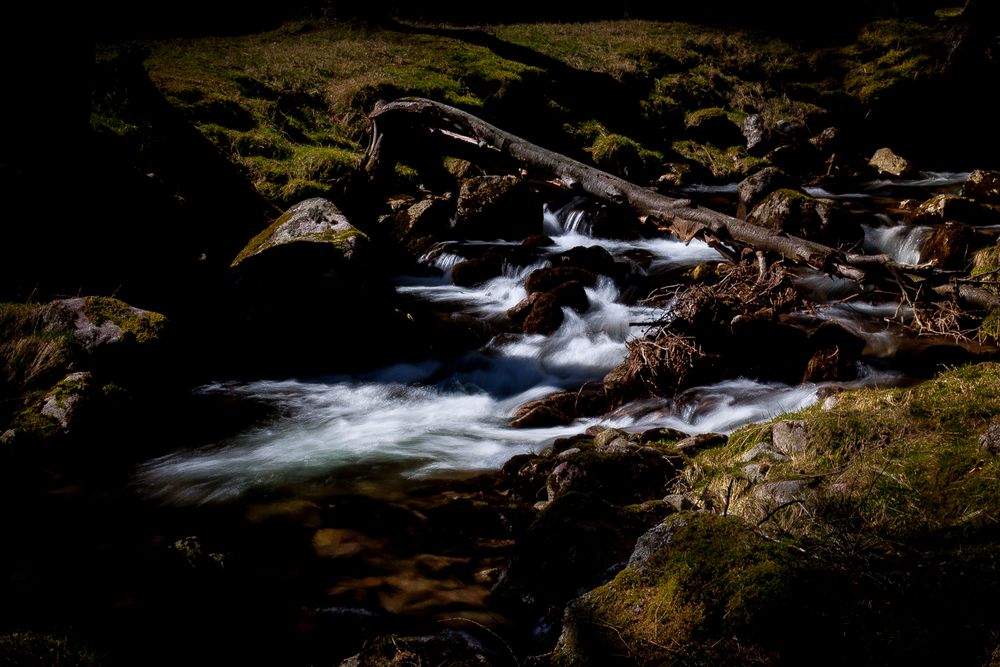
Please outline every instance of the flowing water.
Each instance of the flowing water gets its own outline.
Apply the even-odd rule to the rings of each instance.
[[[672,400],[634,403],[608,415],[549,429],[513,429],[507,424],[514,410],[524,402],[601,378],[625,358],[627,340],[664,315],[664,311],[624,301],[614,282],[606,278],[586,291],[591,305],[582,315],[565,308],[565,321],[553,335],[504,335],[456,361],[397,365],[359,376],[211,384],[198,392],[252,400],[272,405],[281,417],[228,439],[194,451],[181,451],[145,463],[137,477],[147,494],[174,505],[234,500],[247,493],[292,486],[298,488],[349,489],[364,481],[375,485],[393,480],[494,469],[515,454],[541,450],[556,437],[579,432],[596,423],[636,430],[666,425],[690,433],[733,430],[739,426],[803,408],[816,400],[823,387],[808,384],[795,387],[739,379],[690,390]],[[531,266],[507,266],[501,276],[476,287],[464,288],[450,284],[450,270],[462,258],[455,246],[442,245],[424,259],[441,271],[434,277],[400,276],[396,288],[402,293],[488,320],[501,320],[507,310],[525,297],[524,279],[547,262],[543,259]],[[646,271],[670,270],[720,258],[717,252],[698,240],[686,244],[669,237],[628,242],[593,237],[583,208],[573,203],[544,215],[545,232],[554,240],[553,253],[579,246],[602,246],[615,256],[637,247],[653,258]],[[900,316],[899,306],[868,304],[862,299],[839,303],[852,284],[805,272],[798,281],[817,296],[819,317],[834,320],[866,337],[871,351],[890,353],[893,336],[884,323],[887,318]],[[916,264],[930,228],[901,225],[882,215],[865,226],[867,251],[887,253],[900,262]],[[962,175],[932,174],[912,182],[891,182],[894,189],[952,189]],[[860,367],[858,385],[898,381],[898,376]],[[890,186],[875,182],[857,196],[867,196]],[[733,185],[714,189],[732,194]]]

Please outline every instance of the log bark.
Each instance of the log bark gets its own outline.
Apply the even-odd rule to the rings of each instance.
[[[940,295],[957,294],[960,299],[976,307],[993,308],[998,303],[989,292],[964,285],[958,292],[945,284],[954,273],[941,271],[929,265],[913,266],[896,263],[886,255],[846,254],[838,249],[795,236],[767,229],[698,205],[687,199],[669,197],[535,144],[492,125],[462,110],[424,98],[405,98],[388,103],[379,103],[371,114],[373,134],[365,168],[372,177],[391,165],[382,164],[385,133],[411,134],[421,146],[430,135],[466,156],[471,147],[493,160],[510,159],[518,167],[532,171],[596,198],[628,205],[640,216],[646,216],[686,242],[699,235],[710,243],[749,247],[757,251],[766,251],[854,281],[880,280],[899,287],[901,280],[922,284]]]
[[[546,149],[500,129],[464,111],[428,99],[407,98],[377,106],[371,116],[374,126],[372,149],[365,170],[370,174],[378,172],[383,133],[388,127],[415,129],[422,127],[427,131],[441,135],[443,140],[474,141],[480,148],[504,153],[533,170],[575,185],[591,196],[628,205],[639,214],[654,218],[684,241],[707,231],[723,242],[731,240],[758,249],[777,253],[789,259],[853,279],[860,279],[865,272],[846,265],[843,254],[837,249],[747,223],[736,218],[698,205],[687,199],[671,198],[560,154]]]

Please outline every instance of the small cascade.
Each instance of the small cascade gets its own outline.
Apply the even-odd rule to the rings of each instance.
[[[865,235],[865,250],[870,253],[885,254],[901,264],[919,264],[923,247],[933,231],[931,227],[915,225],[872,226],[862,225]]]

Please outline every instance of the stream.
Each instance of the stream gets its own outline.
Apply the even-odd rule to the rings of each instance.
[[[293,487],[299,492],[344,492],[407,480],[498,469],[511,455],[540,450],[557,437],[577,433],[596,423],[633,430],[667,426],[690,433],[723,432],[809,406],[822,392],[823,386],[767,384],[744,378],[691,389],[671,401],[639,402],[604,416],[554,428],[514,429],[507,424],[514,410],[524,402],[601,378],[625,358],[627,341],[664,315],[664,310],[624,301],[614,282],[605,277],[586,291],[591,305],[582,315],[567,308],[563,324],[553,335],[503,335],[456,361],[396,365],[362,375],[250,382],[220,382],[199,388],[197,393],[257,401],[274,407],[279,418],[199,449],[183,450],[144,463],[136,477],[145,494],[165,504],[186,505],[237,500],[246,493]],[[929,173],[908,181],[871,182],[853,193],[812,193],[863,205],[866,251],[886,253],[901,262],[916,263],[931,228],[907,225],[880,211],[883,202],[956,190],[967,174]],[[488,320],[498,320],[526,295],[523,282],[532,271],[547,264],[544,258],[531,266],[507,266],[503,275],[471,289],[451,285],[450,271],[462,257],[443,245],[424,259],[441,271],[433,277],[399,276],[396,287],[401,293]],[[646,272],[674,270],[721,258],[717,252],[697,239],[687,244],[668,238],[624,242],[592,236],[584,209],[573,201],[557,210],[544,210],[544,232],[553,239],[552,254],[580,246],[600,245],[616,257],[638,248],[653,257]],[[843,303],[845,283],[817,273],[803,273],[799,285],[811,291],[821,317],[835,320],[865,335],[873,358],[892,346],[885,319],[901,312],[897,303],[872,304],[862,297]],[[865,365],[850,386],[890,384],[903,379],[897,369]],[[693,187],[686,196],[732,199],[736,186]]]
[[[501,640],[528,655],[559,621],[523,618],[501,606],[495,595],[523,533],[538,514],[478,473],[494,473],[515,455],[541,452],[558,439],[600,424],[637,432],[665,426],[688,433],[723,432],[804,408],[844,388],[905,383],[909,378],[893,357],[900,343],[897,322],[909,312],[886,295],[866,294],[851,282],[803,269],[794,278],[813,306],[801,318],[835,321],[863,340],[866,345],[851,382],[788,385],[739,377],[691,388],[669,399],[634,401],[609,413],[550,428],[511,428],[511,415],[527,401],[602,378],[627,356],[627,343],[669,314],[669,299],[656,307],[636,299],[634,284],[603,278],[586,290],[589,306],[581,313],[565,308],[562,324],[551,336],[499,333],[480,348],[451,358],[394,365],[358,375],[250,381],[219,381],[197,388],[191,399],[205,417],[179,429],[176,447],[131,469],[128,494],[95,494],[87,505],[69,501],[81,490],[70,484],[39,500],[58,528],[33,539],[20,571],[64,577],[56,599],[68,618],[90,618],[90,632],[125,656],[123,664],[175,664],[198,652],[199,664],[336,664],[384,633],[432,634],[446,627],[473,633],[486,642]],[[506,265],[501,276],[470,288],[453,286],[450,273],[462,257],[483,251],[455,241],[437,245],[423,259],[428,272],[395,278],[398,292],[442,312],[503,328],[507,310],[525,298],[524,280],[554,254],[581,246],[601,246],[617,259],[644,257],[631,276],[661,285],[682,282],[684,268],[721,259],[717,252],[698,240],[686,244],[668,237],[625,242],[593,235],[585,201],[573,201],[544,212],[545,231],[554,243],[531,265]],[[917,262],[927,231],[907,225],[894,208],[900,195],[918,198],[956,190],[965,174],[929,174],[912,182],[872,183],[852,193],[818,193],[835,198],[864,224],[866,250]],[[734,210],[735,186],[714,186],[677,193],[722,210]],[[17,607],[49,615],[48,599],[26,586]],[[67,535],[77,550],[69,568],[61,555]],[[162,643],[162,632],[175,637],[152,655],[148,647]]]

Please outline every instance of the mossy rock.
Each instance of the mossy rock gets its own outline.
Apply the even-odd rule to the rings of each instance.
[[[323,198],[312,198],[296,204],[283,213],[274,223],[248,242],[244,248],[231,263],[234,268],[248,258],[260,254],[273,247],[298,242],[330,244],[348,257],[354,252],[357,245],[367,239],[363,232],[354,227],[333,203]]]
[[[679,665],[768,664],[777,659],[794,665],[795,657],[805,657],[816,642],[830,640],[836,632],[819,617],[814,587],[819,581],[812,575],[810,562],[792,548],[767,540],[737,519],[708,514],[681,514],[673,515],[649,534],[642,558],[635,558],[611,581],[573,601],[567,608],[563,632],[552,656],[552,665]]]
[[[734,145],[726,147],[720,147],[710,143],[704,143],[686,139],[672,142],[671,146],[674,151],[684,158],[704,168],[717,181],[731,181],[743,178],[767,165],[767,161],[761,158],[749,155],[745,146],[741,145]]]
[[[595,165],[604,170],[634,181],[641,181],[651,174],[655,172],[663,161],[662,154],[646,149],[633,139],[624,135],[611,133],[602,133],[594,141],[590,148],[591,156]]]
[[[689,112],[685,118],[685,127],[689,136],[697,141],[706,142],[722,146],[734,145],[742,142],[744,138],[740,123],[742,123],[742,114],[733,114],[734,118],[722,108],[712,107]]]

